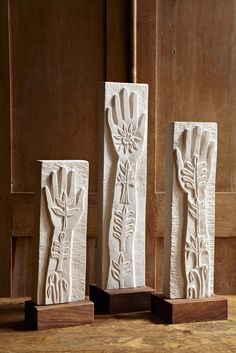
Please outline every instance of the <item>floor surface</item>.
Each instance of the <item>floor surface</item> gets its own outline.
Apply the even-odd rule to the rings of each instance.
[[[130,314],[124,314],[108,316],[96,316],[94,325],[88,325],[84,326],[59,329],[51,329],[43,331],[26,331],[24,324],[23,303],[26,298],[4,298],[0,299],[0,353],[66,353],[89,352],[93,353],[100,352],[107,353],[114,352],[118,353],[138,352],[142,353],[161,352],[195,353],[196,352],[207,353],[211,352],[230,353],[236,353],[236,296],[228,296],[229,312],[229,319],[224,321],[205,322],[173,325],[167,325],[147,312]]]

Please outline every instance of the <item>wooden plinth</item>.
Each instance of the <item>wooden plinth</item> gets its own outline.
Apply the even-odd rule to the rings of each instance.
[[[25,301],[25,322],[28,329],[34,330],[38,330],[52,328],[56,328],[70,326],[75,326],[85,324],[92,324],[94,321],[94,305],[91,301],[87,300],[82,300],[80,301],[62,304],[46,305],[36,305],[31,301]]]
[[[109,289],[105,290],[101,289],[95,285],[90,285],[90,299],[93,303],[94,301],[95,311],[96,314],[112,314],[133,312],[144,311],[150,310],[151,300],[151,293],[154,293],[154,289],[148,287],[144,287],[125,289]]]
[[[151,312],[161,318],[168,323],[174,324],[179,323],[185,323],[192,322],[205,321],[222,320],[227,319],[227,300],[223,298],[216,296],[211,298],[197,299],[168,299],[164,298],[162,294],[156,293],[151,294]]]

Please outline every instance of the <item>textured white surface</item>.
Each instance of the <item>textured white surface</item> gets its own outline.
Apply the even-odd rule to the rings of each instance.
[[[34,254],[35,268],[33,301],[39,305],[59,303],[81,300],[85,298],[86,251],[87,211],[88,181],[88,175],[89,169],[87,161],[37,161],[37,181],[35,223],[35,250]]]
[[[168,127],[166,161],[165,215],[164,266],[164,295],[169,298],[195,298],[212,296],[214,292],[214,247],[215,225],[215,188],[217,141],[217,123],[187,122],[171,122]]]
[[[147,141],[148,91],[148,84],[135,84],[107,82],[102,84],[101,91],[100,136],[100,158],[99,195],[99,218],[96,284],[103,289],[140,287],[145,285],[145,219],[146,197]]]

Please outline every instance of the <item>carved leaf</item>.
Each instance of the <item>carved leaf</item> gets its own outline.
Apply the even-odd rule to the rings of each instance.
[[[197,217],[197,213],[190,209],[189,210],[190,214],[194,217],[193,218],[197,219],[198,215]]]
[[[65,202],[61,199],[57,197],[56,199],[56,203],[61,207],[64,208],[65,206]]]
[[[60,243],[64,243],[63,242],[65,238],[65,232],[61,232],[59,235],[59,239]]]
[[[120,275],[118,271],[116,269],[112,268],[112,274],[115,279],[119,281],[120,279]]]
[[[53,210],[53,212],[58,215],[61,216],[65,216],[65,213],[62,209],[55,207],[51,209]]]
[[[119,240],[121,239],[121,234],[117,232],[113,232],[113,236]]]
[[[112,264],[115,269],[119,271],[119,265],[117,261],[116,260],[112,260]]]

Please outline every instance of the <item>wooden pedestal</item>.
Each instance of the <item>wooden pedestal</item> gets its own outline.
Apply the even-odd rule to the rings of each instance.
[[[101,289],[95,285],[90,285],[90,301],[94,302],[95,310],[95,314],[112,314],[133,312],[150,310],[151,300],[151,293],[155,293],[154,289],[148,287],[144,287],[125,289],[109,289],[105,290]]]
[[[227,319],[227,301],[226,299],[215,296],[211,298],[197,299],[168,299],[164,298],[161,294],[155,293],[151,295],[151,312],[161,318],[168,323],[174,324],[179,323],[184,323],[201,321],[220,320]]]
[[[46,305],[36,305],[31,301],[25,301],[25,321],[27,328],[33,330],[37,330],[70,326],[75,326],[85,324],[93,324],[94,320],[94,305],[91,301],[87,300],[82,300],[80,301],[62,304]]]

